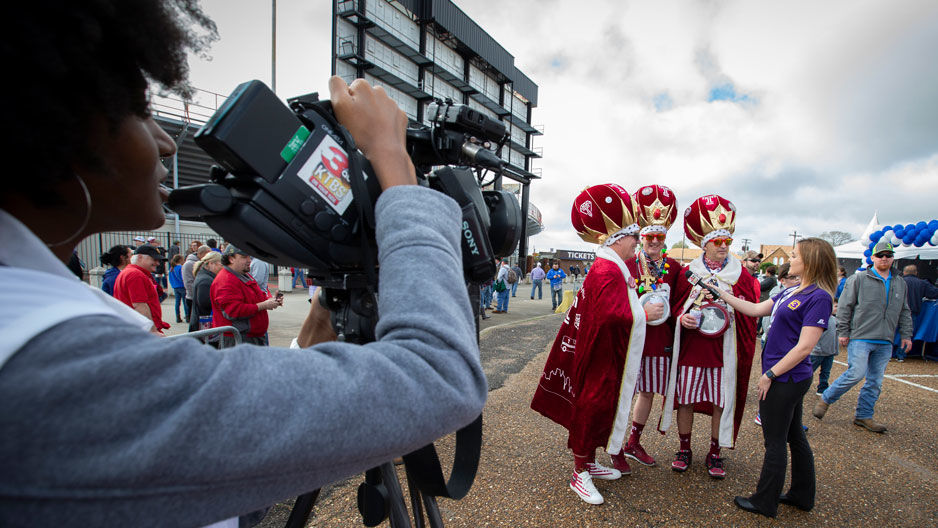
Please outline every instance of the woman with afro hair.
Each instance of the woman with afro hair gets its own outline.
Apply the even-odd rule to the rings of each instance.
[[[2,85],[5,169],[0,197],[0,467],[0,526],[246,526],[266,507],[409,453],[477,419],[488,389],[479,361],[473,314],[466,292],[453,294],[449,285],[462,280],[458,205],[446,195],[417,185],[414,169],[405,149],[406,116],[382,89],[333,77],[330,82],[334,112],[374,167],[383,191],[375,207],[380,270],[377,341],[366,345],[327,341],[330,314],[314,302],[296,340],[302,348],[258,347],[246,344],[219,350],[190,338],[168,339],[149,334],[152,323],[100,290],[88,287],[68,271],[64,264],[84,237],[106,231],[153,230],[164,223],[162,182],[169,173],[161,160],[175,154],[175,142],[149,114],[148,89],[164,89],[186,97],[187,52],[201,52],[216,35],[215,27],[193,0],[51,0],[5,4],[0,58],[11,76]],[[439,317],[446,325],[416,324]]]

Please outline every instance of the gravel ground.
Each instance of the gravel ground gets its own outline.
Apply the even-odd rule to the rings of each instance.
[[[739,511],[731,502],[734,495],[747,495],[754,490],[763,457],[761,429],[751,421],[756,411],[754,375],[736,450],[723,450],[728,475],[724,481],[710,480],[702,463],[709,441],[707,417],[697,417],[693,438],[694,460],[691,469],[682,475],[668,469],[677,445],[676,430],[660,436],[654,429],[661,409],[658,397],[642,441],[647,451],[659,461],[656,467],[633,466],[633,474],[616,481],[597,481],[606,503],[595,507],[582,502],[566,485],[572,468],[565,430],[528,408],[551,342],[562,319],[560,315],[549,315],[550,300],[534,301],[520,297],[512,300],[508,314],[496,314],[482,324],[481,351],[491,390],[485,411],[484,443],[478,476],[469,495],[461,501],[440,500],[440,508],[446,527],[484,527],[697,526],[855,526],[938,527],[938,473],[936,469],[938,418],[938,363],[915,360],[890,363],[875,417],[889,426],[887,434],[874,434],[851,424],[859,387],[855,387],[831,407],[823,422],[810,415],[816,397],[812,391],[805,399],[805,424],[809,425],[808,437],[815,452],[818,488],[816,508],[810,514],[781,504],[777,521]],[[324,488],[307,527],[345,527],[362,525],[354,502],[360,475]],[[261,527],[283,526],[289,512],[289,501],[274,507]],[[445,468],[452,454],[452,437],[437,442]],[[292,315],[277,310],[271,317],[282,317],[284,329],[303,317],[302,309]],[[837,355],[831,379],[844,371],[845,353]],[[599,460],[608,464],[608,457],[600,453]]]

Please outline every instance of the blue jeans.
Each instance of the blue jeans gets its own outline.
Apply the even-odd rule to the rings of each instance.
[[[293,288],[297,288],[297,282],[299,281],[300,284],[299,287],[306,287],[306,283],[304,269],[294,268],[293,276],[291,286]]]
[[[507,312],[508,308],[510,291],[507,289],[497,293],[497,299],[496,310],[503,312]]]
[[[563,300],[563,288],[555,290],[551,285],[551,297],[553,309],[557,309],[557,306],[561,305]]]
[[[811,355],[810,358],[812,364],[812,368],[815,372],[820,368],[819,380],[817,392],[824,392],[829,386],[829,380],[833,362],[835,356],[817,356]]]
[[[184,306],[185,317],[188,321],[190,314],[190,308],[189,304],[185,302],[185,297],[186,293],[185,288],[174,288],[175,304],[175,311],[177,318],[180,318],[180,303]]]
[[[891,356],[892,344],[874,343],[855,340],[851,340],[847,346],[848,364],[848,369],[842,374],[824,391],[822,398],[825,403],[832,404],[838,400],[850,389],[865,377],[867,381],[860,390],[855,417],[859,419],[869,419],[873,418],[875,404],[880,394],[886,367]]]
[[[516,296],[516,292],[518,285],[519,281],[516,281],[516,282],[510,285],[511,298]]]
[[[492,301],[493,289],[491,285],[487,286],[482,286],[480,293],[480,303],[482,310],[490,307]]]
[[[543,279],[536,279],[538,280],[533,280],[533,284],[531,292],[531,297],[533,300],[535,290],[537,291],[539,300],[542,299],[542,287]]]

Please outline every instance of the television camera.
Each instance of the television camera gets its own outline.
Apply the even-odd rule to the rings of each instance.
[[[171,192],[168,205],[179,217],[204,221],[227,240],[256,257],[277,265],[307,268],[312,283],[322,287],[319,300],[332,314],[332,323],[340,340],[361,343],[373,342],[377,313],[377,250],[374,237],[374,208],[381,190],[370,163],[357,149],[349,133],[336,120],[329,101],[320,101],[316,93],[291,98],[286,106],[261,81],[241,83],[195,136],[195,142],[219,164],[211,169],[208,183],[178,188]],[[416,167],[418,183],[451,196],[461,208],[463,269],[473,303],[478,306],[478,284],[495,276],[494,259],[512,253],[518,245],[523,221],[520,206],[512,194],[499,190],[483,190],[483,171],[504,171],[506,167],[496,153],[508,139],[504,124],[466,106],[437,100],[426,107],[427,124],[412,126],[406,132],[408,153]],[[433,495],[459,498],[467,493],[476,472],[481,440],[481,418],[456,434],[457,459],[449,483],[444,483],[433,444],[404,456],[415,518],[424,504],[431,526],[443,525]],[[366,472],[366,482],[359,488],[359,508],[367,525],[374,526],[391,514],[391,526],[408,526],[400,488],[390,463]],[[319,490],[298,498],[288,526],[303,526]]]

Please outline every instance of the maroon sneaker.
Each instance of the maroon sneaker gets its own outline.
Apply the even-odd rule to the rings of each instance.
[[[657,463],[654,458],[647,454],[640,444],[626,446],[623,452],[625,456],[634,460],[646,466],[653,466]]]
[[[723,459],[712,454],[709,454],[705,461],[709,476],[716,479],[721,479],[725,478],[726,473],[723,466]]]
[[[631,468],[627,461],[625,457],[622,453],[615,455],[609,455],[613,463],[613,467],[617,470],[623,475],[631,475]]]
[[[674,460],[671,466],[672,470],[679,472],[683,472],[687,470],[691,463],[692,459],[692,454],[691,450],[682,450],[677,452]]]

